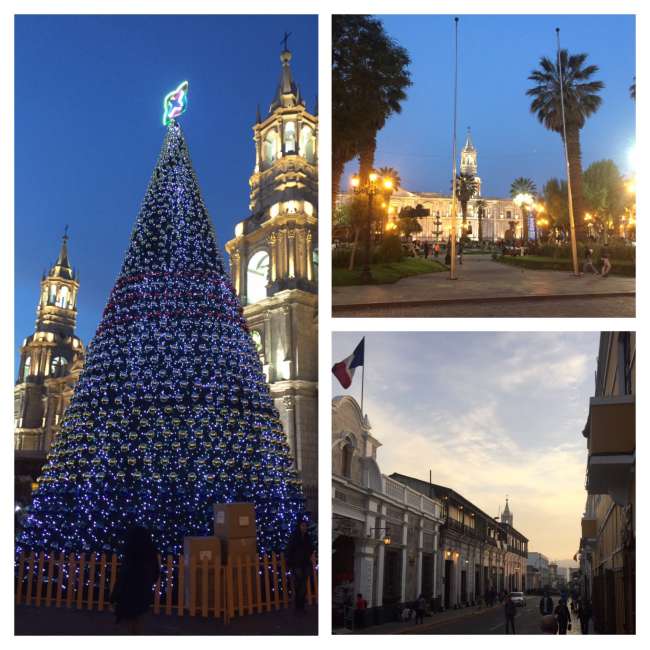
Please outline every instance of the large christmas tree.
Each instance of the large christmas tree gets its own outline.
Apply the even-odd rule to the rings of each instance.
[[[255,503],[260,552],[282,549],[301,511],[303,499],[288,446],[239,303],[219,253],[214,233],[178,122],[171,120],[119,275],[88,353],[86,363],[57,437],[48,456],[25,528],[17,540],[20,550],[121,551],[126,528],[136,523],[150,528],[160,553],[178,553],[186,535],[212,535],[212,503],[246,501]]]

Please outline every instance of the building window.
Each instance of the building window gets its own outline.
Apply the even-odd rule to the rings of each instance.
[[[48,304],[53,305],[54,305],[56,301],[57,289],[58,289],[57,285],[52,284],[54,285],[50,285],[50,289],[49,296]]]
[[[296,139],[295,122],[291,121],[292,122],[287,122],[284,126],[284,149],[287,154],[296,154]]]
[[[29,355],[25,360],[23,371],[23,381],[26,381],[29,376],[30,376],[31,370],[31,358]]]
[[[265,251],[259,251],[251,257],[248,265],[247,274],[247,304],[257,303],[267,297],[266,287],[268,282],[269,261],[269,254]]]
[[[263,161],[266,165],[270,165],[276,160],[278,151],[277,142],[278,138],[277,134],[273,129],[267,133],[263,143],[262,153]]]
[[[300,138],[300,154],[310,163],[315,162],[315,138],[312,128],[304,124],[301,129]]]
[[[67,308],[69,301],[69,290],[67,286],[62,286],[56,303],[57,306],[63,308]]]
[[[54,376],[59,376],[63,374],[68,363],[68,361],[65,357],[61,356],[57,356],[53,358],[51,365],[51,374]]]
[[[251,335],[253,341],[257,352],[261,359],[264,363],[264,349],[262,337],[262,333],[258,330],[252,330]]]
[[[347,478],[352,478],[352,461],[354,450],[354,444],[348,437],[342,449],[342,475]]]

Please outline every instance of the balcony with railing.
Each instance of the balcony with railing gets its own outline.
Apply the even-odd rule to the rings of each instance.
[[[382,490],[385,495],[405,506],[410,507],[427,514],[438,520],[443,521],[441,502],[429,498],[393,479],[384,475],[382,478]]]

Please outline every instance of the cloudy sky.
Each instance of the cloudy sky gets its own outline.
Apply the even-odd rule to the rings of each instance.
[[[588,399],[593,393],[599,333],[539,333],[411,332],[407,333],[366,333],[365,409],[375,435],[382,443],[378,459],[382,473],[400,472],[425,480],[433,471],[433,481],[458,491],[489,514],[497,515],[508,494],[516,528],[529,537],[529,550],[542,552],[552,559],[569,560],[578,548],[580,521],[586,497],[584,489],[586,442],[581,433],[587,417]],[[364,333],[334,333],[333,338],[333,361],[339,361],[351,353]],[[332,377],[333,395],[349,394],[360,400],[361,368],[348,392]]]

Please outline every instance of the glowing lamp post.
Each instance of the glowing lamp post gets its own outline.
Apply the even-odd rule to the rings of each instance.
[[[360,279],[364,283],[370,283],[372,280],[372,275],[370,270],[371,252],[371,231],[373,199],[376,194],[381,193],[389,195],[393,188],[394,183],[392,178],[388,177],[382,177],[373,170],[368,175],[367,182],[363,183],[359,175],[355,174],[352,176],[350,184],[352,189],[355,194],[366,194],[368,198],[367,213],[365,228],[365,251],[364,266],[362,270]]]
[[[519,207],[522,213],[522,240],[526,246],[528,239],[528,221],[527,223],[528,216],[527,207],[534,205],[534,198],[532,194],[528,193],[519,193],[513,198],[513,202]]]

